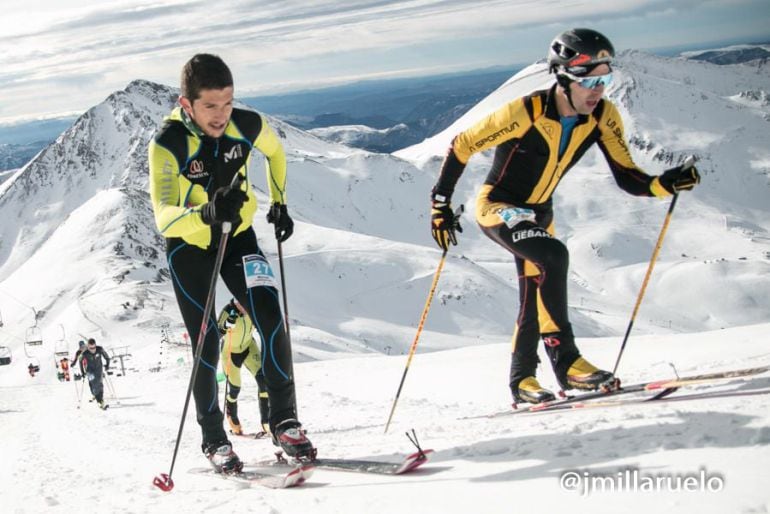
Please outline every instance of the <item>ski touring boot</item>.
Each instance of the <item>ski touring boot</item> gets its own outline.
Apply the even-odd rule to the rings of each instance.
[[[277,424],[273,432],[273,444],[280,447],[288,456],[298,460],[314,460],[316,455],[316,450],[308,438],[306,437],[305,432],[301,427],[301,423],[295,419],[289,418]]]
[[[269,423],[267,422],[262,422],[261,425],[261,430],[255,434],[255,439],[260,439],[269,437],[271,435],[270,430]]]
[[[237,408],[237,401],[230,401],[229,398],[226,400],[225,407],[226,417],[231,429],[231,432],[236,435],[243,435],[243,430],[238,417]]]
[[[515,401],[514,405],[518,402],[524,402],[534,404],[538,404],[555,400],[555,395],[550,391],[542,387],[534,376],[529,376],[520,381],[513,391],[514,401]]]
[[[609,391],[616,389],[619,385],[618,381],[611,372],[598,369],[582,357],[578,357],[569,368],[566,375],[566,380],[568,387],[576,389],[592,391],[600,390]]]
[[[237,473],[241,471],[243,467],[243,463],[233,450],[230,442],[225,440],[215,442],[203,445],[203,450],[206,457],[209,461],[216,472],[226,474]]]

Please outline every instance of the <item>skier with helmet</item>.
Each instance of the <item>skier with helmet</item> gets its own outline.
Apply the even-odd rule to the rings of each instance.
[[[555,235],[552,195],[560,180],[595,142],[604,155],[618,187],[633,195],[662,198],[694,187],[701,179],[693,165],[679,165],[652,177],[634,164],[625,139],[622,119],[612,102],[602,96],[612,80],[613,46],[605,36],[592,29],[577,28],[560,33],[549,46],[548,71],[555,74],[556,82],[549,88],[515,99],[454,137],[432,192],[431,228],[433,237],[441,250],[457,244],[456,232],[462,231],[451,205],[451,198],[458,180],[472,155],[496,146],[493,163],[476,202],[476,221],[485,234],[512,254],[517,268],[520,306],[512,341],[513,346],[509,385],[515,402],[539,403],[554,400],[554,394],[541,386],[536,377],[538,340],[542,337],[546,351],[561,389],[593,390],[614,385],[616,381],[612,373],[599,369],[583,357],[577,347],[568,314],[567,293],[568,249]]]

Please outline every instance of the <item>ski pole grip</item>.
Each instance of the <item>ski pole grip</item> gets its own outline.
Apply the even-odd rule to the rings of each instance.
[[[238,188],[242,184],[244,180],[240,173],[236,172],[231,181],[230,186],[234,188]],[[222,234],[230,234],[232,227],[232,223],[228,221],[222,222]]]

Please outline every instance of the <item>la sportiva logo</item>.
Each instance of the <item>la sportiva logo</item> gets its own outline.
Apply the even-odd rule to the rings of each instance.
[[[504,127],[496,132],[485,137],[479,140],[475,141],[474,145],[476,149],[480,149],[487,144],[495,142],[499,138],[505,135],[509,134],[519,128],[519,124],[517,121],[513,121],[509,126]],[[473,148],[470,149],[473,151]]]

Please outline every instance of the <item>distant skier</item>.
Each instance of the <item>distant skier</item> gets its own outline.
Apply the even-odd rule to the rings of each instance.
[[[94,339],[89,338],[85,351],[81,352],[80,359],[80,369],[82,374],[88,381],[90,390],[98,404],[100,408],[105,409],[109,406],[103,400],[103,372],[109,370],[110,357],[102,347],[97,345]],[[104,360],[104,365],[101,361]]]
[[[84,340],[80,340],[78,344],[78,349],[73,357],[70,362],[70,367],[75,366],[79,362],[79,358],[82,353],[86,350],[86,344]],[[79,375],[76,374],[75,379],[77,380],[81,378],[83,374]]]
[[[269,403],[262,372],[261,353],[252,335],[253,327],[243,308],[235,299],[231,299],[221,312],[217,322],[222,338],[221,365],[228,382],[228,391],[225,403],[225,414],[234,434],[241,435],[243,431],[238,415],[238,405],[237,401],[241,388],[241,366],[245,366],[251,375],[255,377],[258,387],[259,408],[262,430],[256,436],[261,437],[269,434]]]
[[[65,356],[60,359],[58,363],[59,370],[60,370],[57,374],[58,379],[61,381],[70,381],[70,363],[69,359]]]
[[[520,309],[513,337],[513,349],[509,383],[514,400],[537,403],[554,399],[554,394],[541,386],[535,376],[538,363],[537,346],[541,336],[559,384],[564,390],[573,388],[593,390],[615,381],[611,372],[598,369],[581,356],[575,342],[567,307],[567,277],[569,257],[567,247],[555,238],[552,195],[560,180],[595,142],[603,153],[617,184],[628,193],[639,196],[665,197],[694,187],[701,179],[695,167],[676,166],[657,176],[649,176],[634,164],[624,137],[622,120],[615,106],[602,96],[612,79],[613,46],[605,36],[591,29],[572,29],[559,34],[551,43],[548,56],[549,71],[556,74],[556,83],[548,90],[537,91],[512,101],[456,136],[441,167],[439,179],[432,191],[431,233],[441,249],[447,250],[450,244],[457,244],[456,233],[461,231],[450,202],[458,180],[472,154],[496,147],[493,165],[476,200],[476,220],[487,236],[513,254],[518,272]]]
[[[202,324],[201,316],[208,294],[223,222],[232,223],[232,231],[225,252],[220,275],[230,292],[247,310],[250,320],[269,340],[263,342],[263,371],[270,404],[270,427],[274,443],[291,456],[308,457],[315,451],[297,419],[296,396],[290,343],[285,329],[273,273],[258,244],[252,225],[257,206],[256,196],[246,175],[252,151],[257,150],[266,156],[267,187],[271,204],[266,220],[274,225],[276,239],[282,243],[291,236],[294,227],[286,206],[286,157],[280,141],[261,114],[233,107],[233,79],[230,69],[218,56],[198,53],[183,66],[179,107],[173,110],[149,145],[149,186],[157,229],[166,238],[168,261],[177,301],[195,352],[201,325],[206,327],[200,365],[192,391],[202,432],[202,450],[216,471],[232,472],[242,468],[242,463],[233,450],[224,428],[224,417],[219,407],[216,374],[219,356],[219,336],[214,322]],[[239,184],[232,183],[237,174],[243,181]]]

